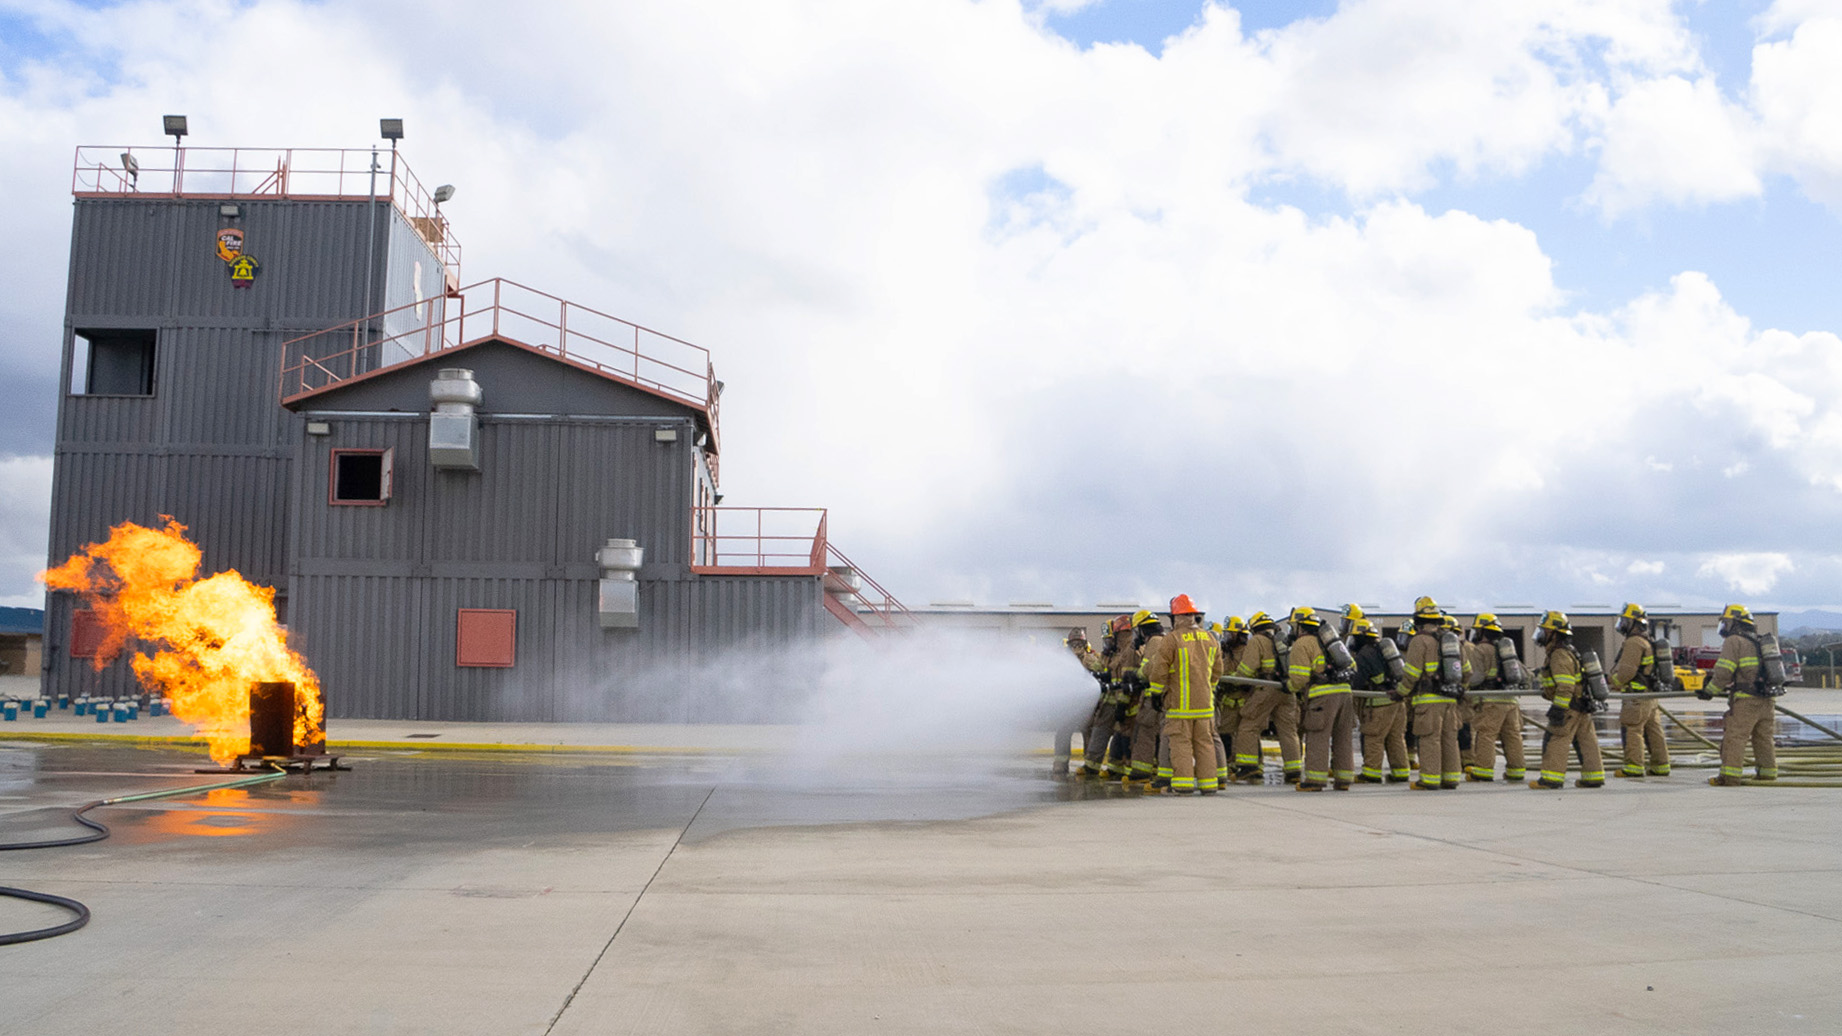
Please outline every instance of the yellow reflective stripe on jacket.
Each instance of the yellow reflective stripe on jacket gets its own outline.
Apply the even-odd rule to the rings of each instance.
[[[1308,700],[1332,694],[1351,694],[1351,687],[1347,684],[1327,684],[1312,688],[1307,695]]]

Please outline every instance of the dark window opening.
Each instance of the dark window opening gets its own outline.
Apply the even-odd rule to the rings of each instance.
[[[333,451],[331,458],[331,480],[330,501],[334,503],[357,504],[380,504],[389,499],[391,488],[391,451],[365,450],[348,451]]]
[[[76,331],[85,346],[73,356],[73,393],[103,395],[150,396],[154,394],[154,368],[156,332],[150,329],[102,329]]]

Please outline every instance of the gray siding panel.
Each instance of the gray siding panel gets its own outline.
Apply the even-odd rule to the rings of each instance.
[[[158,331],[152,398],[65,396],[60,401],[50,549],[54,564],[124,520],[153,525],[166,513],[187,524],[204,551],[206,572],[235,568],[254,581],[285,588],[298,421],[279,405],[280,342],[364,315],[367,218],[377,219],[371,296],[381,305],[392,208],[360,201],[325,202],[238,200],[238,218],[221,217],[217,200],[125,197],[75,201],[66,321],[66,349],[83,347],[73,332],[84,327],[150,328]],[[243,229],[245,250],[262,264],[254,286],[235,289],[215,248],[220,226]],[[94,680],[63,653],[48,659],[55,685]],[[60,615],[67,634],[69,601]]]
[[[346,575],[298,577],[295,585],[293,642],[321,676],[332,717],[455,721],[782,722],[811,675],[785,653],[787,646],[808,641],[825,628],[817,577],[700,577],[642,582],[640,630],[602,630],[595,619],[596,582],[582,579],[507,579]],[[512,668],[461,667],[455,663],[457,615],[461,608],[508,608],[517,611],[517,662]]]

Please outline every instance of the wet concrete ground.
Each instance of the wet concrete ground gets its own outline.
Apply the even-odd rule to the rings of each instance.
[[[1243,787],[1210,799],[1143,799],[1044,779],[1039,757],[881,757],[841,766],[776,757],[371,752],[352,758],[354,771],[99,810],[115,837],[76,848],[0,854],[0,882],[77,897],[96,913],[88,929],[64,938],[0,950],[0,1033],[193,1033],[297,1028],[350,1033],[961,1033],[1079,1031],[1415,1032],[1456,1027],[1503,1034],[1835,1032],[1842,1024],[1834,971],[1842,934],[1842,790],[1708,789],[1701,773],[1549,794],[1496,783],[1436,794],[1367,787],[1342,796]],[[0,840],[71,832],[61,811],[97,797],[205,782],[192,749],[0,741]],[[0,929],[56,922],[51,910],[0,900]]]

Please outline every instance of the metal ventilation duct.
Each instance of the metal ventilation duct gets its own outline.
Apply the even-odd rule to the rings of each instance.
[[[598,598],[598,619],[601,628],[638,628],[637,572],[642,563],[644,551],[635,540],[612,538],[596,554],[596,560],[601,569]]]
[[[479,471],[479,430],[475,410],[483,402],[483,391],[470,369],[450,368],[440,370],[430,385],[429,394],[433,406],[429,428],[429,455],[432,466],[439,469]]]

